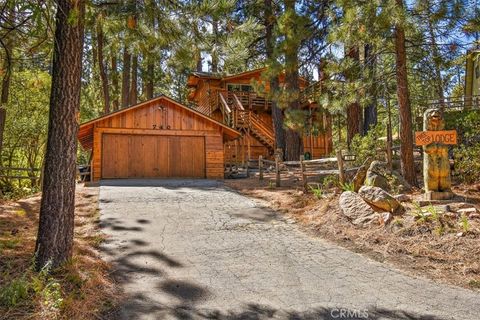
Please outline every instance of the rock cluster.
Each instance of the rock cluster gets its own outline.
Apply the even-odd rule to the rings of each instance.
[[[393,215],[402,214],[404,209],[398,200],[381,188],[368,186],[362,186],[358,193],[350,191],[343,192],[340,197],[339,203],[343,213],[353,224],[358,225],[367,224],[376,221],[387,223],[390,221]]]
[[[367,160],[358,170],[352,181],[354,186],[353,191],[347,191],[342,193],[339,200],[340,207],[344,216],[346,216],[354,225],[387,224],[396,216],[401,215],[405,213],[405,208],[409,209],[409,205],[405,207],[401,204],[407,202],[412,202],[412,196],[400,192],[404,192],[412,188],[398,173],[389,171],[385,162]],[[417,204],[420,208],[425,216],[431,215],[428,209],[422,207],[432,206],[436,212],[440,212],[446,217],[452,217],[456,219],[462,216],[472,219],[480,219],[480,213],[473,203],[466,203],[464,199],[450,200],[446,203],[441,201],[429,201],[417,199]]]
[[[398,175],[389,171],[385,163],[378,161],[371,162],[367,160],[358,170],[353,180],[354,192],[350,191],[343,192],[340,198],[340,206],[344,215],[355,225],[369,224],[373,221],[388,223],[394,215],[398,215],[403,213],[404,209],[400,202],[410,200],[408,196],[402,195],[397,197],[392,195],[387,191],[398,190],[407,190],[412,187]]]
[[[404,192],[411,190],[411,185],[397,172],[388,170],[386,162],[376,161],[372,161],[367,171],[365,179],[363,184],[369,186],[373,186],[381,188],[387,191],[391,191]]]
[[[359,194],[351,191],[346,191],[341,194],[339,202],[343,213],[353,224],[357,225],[369,223],[373,220],[377,219],[376,212],[361,198]]]
[[[377,211],[395,213],[399,212],[403,208],[398,200],[388,193],[382,189],[377,187],[367,186],[362,186],[358,192],[359,196],[375,210]]]

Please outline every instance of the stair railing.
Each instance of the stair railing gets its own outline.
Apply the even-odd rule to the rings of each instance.
[[[232,121],[231,117],[232,115],[232,111],[228,105],[228,104],[224,96],[225,92],[218,91],[218,95],[220,102],[221,110],[223,115],[224,121],[224,123],[230,126],[232,125],[231,121]]]
[[[250,111],[249,110],[248,118],[249,128],[255,133],[263,137],[266,141],[268,143],[273,147],[273,144],[275,140],[274,136],[273,129],[264,122],[259,116],[254,113]]]

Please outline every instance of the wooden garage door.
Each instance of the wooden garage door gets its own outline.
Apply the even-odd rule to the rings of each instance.
[[[205,146],[204,137],[177,136],[134,135],[112,134],[103,134],[102,149],[102,178],[132,178],[173,177],[178,177],[205,178]]]

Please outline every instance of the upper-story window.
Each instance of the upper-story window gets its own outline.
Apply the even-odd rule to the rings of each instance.
[[[227,89],[228,91],[241,92],[252,92],[253,90],[253,89],[251,85],[239,84],[227,84]]]

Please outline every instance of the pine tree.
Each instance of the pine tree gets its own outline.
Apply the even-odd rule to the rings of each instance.
[[[110,113],[110,102],[109,83],[108,79],[107,70],[104,59],[104,37],[103,26],[102,28],[104,14],[101,10],[97,17],[96,26],[97,50],[97,60],[101,82],[102,90],[102,95],[104,107],[103,113]]]
[[[52,267],[56,267],[72,257],[74,226],[76,159],[77,138],[79,115],[84,27],[85,1],[57,0],[56,24],[52,68],[52,86],[50,100],[49,126],[43,185],[38,233],[35,250],[36,254],[36,266],[39,271],[50,263]]]
[[[278,69],[278,61],[276,61],[276,56],[274,52],[276,43],[274,33],[274,27],[276,20],[271,0],[264,0],[264,16],[265,38],[265,43],[267,63],[270,67],[271,70],[266,74],[270,75],[268,79],[270,91],[274,93],[279,91],[279,76],[277,71]],[[275,147],[284,150],[286,149],[285,134],[283,114],[282,110],[277,105],[276,99],[272,99],[271,112],[273,125],[275,136]]]
[[[417,185],[414,160],[413,151],[413,145],[412,116],[409,93],[407,69],[407,61],[405,41],[404,19],[399,19],[395,26],[395,41],[396,63],[397,95],[400,117],[400,134],[401,146],[400,153],[402,174],[406,181],[413,185]],[[403,0],[395,0],[399,16],[403,18],[405,14]]]
[[[286,116],[291,118],[289,127],[286,129],[285,140],[285,149],[284,156],[286,160],[298,160],[303,152],[303,143],[302,132],[293,125],[298,125],[299,120],[301,121],[302,112],[300,109],[299,94],[300,90],[299,83],[299,69],[298,54],[301,41],[301,35],[304,30],[303,19],[297,14],[295,6],[296,0],[284,0],[285,11],[280,22],[280,30],[285,38],[283,45],[285,60],[285,78],[284,95],[288,104],[286,111]],[[303,127],[303,123],[299,123],[300,128]]]
[[[4,53],[3,55],[2,68],[3,76],[1,81],[0,104],[0,165],[2,162],[2,154],[4,135],[5,126],[7,114],[7,106],[9,98],[10,85],[11,81],[13,59],[12,55],[13,43],[13,35],[8,31],[5,35],[2,35],[2,45]],[[2,23],[2,29],[4,28],[8,30],[7,28],[15,25],[15,8],[14,3],[6,3],[5,6],[5,14],[4,12],[5,19]]]

